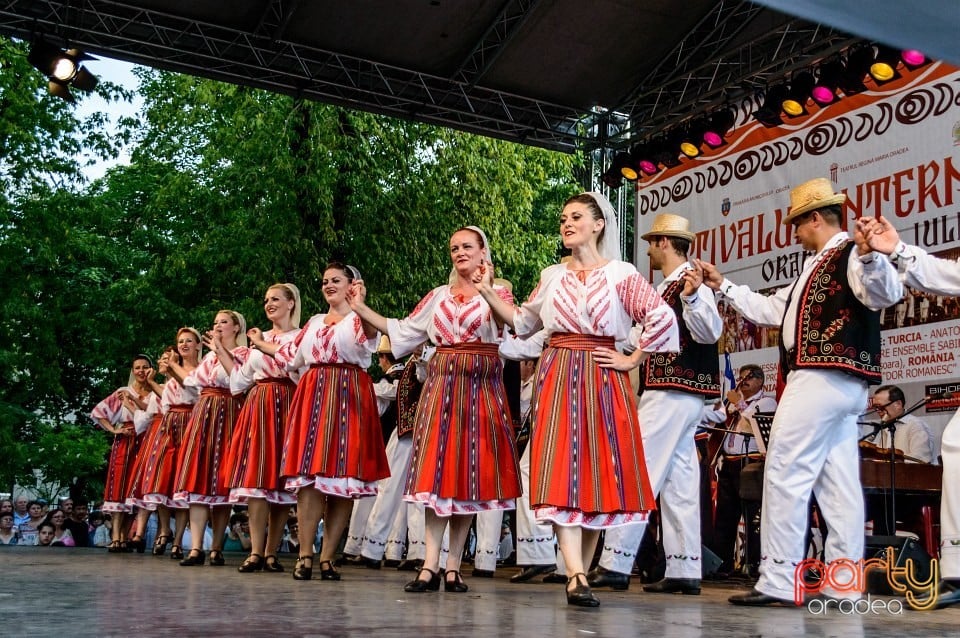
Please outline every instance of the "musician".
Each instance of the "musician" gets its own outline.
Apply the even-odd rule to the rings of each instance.
[[[814,492],[831,529],[824,550],[828,561],[862,559],[864,551],[863,498],[858,474],[857,417],[867,399],[867,386],[881,384],[879,308],[891,305],[902,297],[903,287],[891,263],[874,255],[862,253],[863,236],[855,234],[853,242],[840,226],[846,194],[835,193],[830,179],[821,178],[802,183],[790,192],[790,208],[782,223],[789,225],[803,249],[810,252],[796,281],[767,297],[728,280],[713,265],[700,261],[706,284],[719,291],[748,319],[761,326],[780,327],[781,373],[787,376],[772,428],[765,467],[761,536],[761,577],[753,591],[728,599],[733,605],[794,605],[795,567],[804,557],[809,499]],[[859,594],[824,587],[825,593],[840,598],[859,598]],[[851,576],[840,563],[840,577]]]
[[[747,534],[746,572],[749,576],[757,572],[760,558],[760,535],[759,520],[761,501],[742,500],[740,494],[740,477],[742,468],[750,462],[763,462],[756,439],[734,432],[723,436],[716,463],[718,480],[713,542],[712,549],[723,562],[712,577],[721,581],[731,576],[735,567],[735,557],[734,553],[740,518],[744,518]],[[737,429],[741,416],[752,416],[755,412],[773,413],[777,406],[776,400],[763,392],[765,378],[763,370],[759,365],[747,364],[740,368],[736,388],[727,393],[726,401],[717,405],[714,410],[705,410],[704,419],[733,431]]]
[[[895,423],[896,427],[892,445],[907,463],[918,462],[936,464],[937,456],[934,447],[934,439],[929,427],[923,420],[913,415],[905,415],[905,398],[902,390],[896,385],[887,385],[877,388],[871,400],[871,408],[875,410],[881,423],[887,424]],[[888,429],[883,429],[866,440],[879,447],[885,449],[890,448],[891,434]],[[863,426],[861,437],[871,432],[871,426]]]

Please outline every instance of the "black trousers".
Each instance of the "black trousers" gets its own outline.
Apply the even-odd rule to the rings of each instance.
[[[740,496],[740,475],[742,466],[752,461],[745,458],[741,460],[725,459],[718,474],[717,501],[712,549],[723,562],[718,571],[729,572],[733,570],[735,565],[734,555],[739,523],[742,516],[746,522],[747,538],[747,564],[752,567],[758,566],[760,561],[760,502],[743,500]]]

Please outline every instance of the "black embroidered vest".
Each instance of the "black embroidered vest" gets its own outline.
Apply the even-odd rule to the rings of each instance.
[[[641,376],[641,385],[643,389],[652,388],[674,390],[714,398],[720,396],[719,356],[716,344],[701,344],[694,339],[683,318],[682,302],[680,298],[683,288],[683,279],[678,279],[668,285],[662,296],[665,301],[673,310],[677,318],[680,336],[680,353],[651,353],[643,368]]]
[[[394,404],[396,411],[398,434],[400,438],[410,435],[414,428],[416,411],[423,384],[419,382],[416,376],[416,365],[412,357],[407,363],[399,379],[397,390],[397,400]]]
[[[871,310],[856,298],[847,279],[847,266],[855,243],[849,240],[828,251],[814,269],[802,290],[794,291],[797,300],[796,347],[782,353],[781,369],[813,368],[838,370],[864,380],[871,385],[880,384],[882,379],[880,356],[881,342],[879,312]]]

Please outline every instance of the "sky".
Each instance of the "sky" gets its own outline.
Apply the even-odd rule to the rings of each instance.
[[[79,100],[76,109],[77,116],[82,119],[98,111],[107,113],[113,126],[121,117],[136,115],[144,103],[138,93],[131,102],[107,102],[93,92]],[[137,91],[138,80],[132,71],[134,67],[132,64],[103,57],[97,56],[98,60],[85,62],[84,66],[101,80],[113,82],[131,91]],[[92,166],[83,168],[83,172],[90,181],[103,176],[108,168],[116,165],[129,163],[129,153],[125,148],[119,159],[106,162],[99,161]]]

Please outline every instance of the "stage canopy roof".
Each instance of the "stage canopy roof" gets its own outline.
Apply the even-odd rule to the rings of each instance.
[[[858,41],[850,32],[902,46],[912,43],[937,58],[958,60],[956,33],[960,32],[960,5],[954,0],[902,3],[885,0],[851,3],[818,1],[764,2],[805,17],[792,17],[759,3],[723,0],[481,0],[124,0],[0,0],[0,32],[27,40],[41,34],[56,44],[131,62],[274,91],[378,113],[430,123],[562,151],[620,148],[657,130],[765,87],[790,72],[836,53]]]

